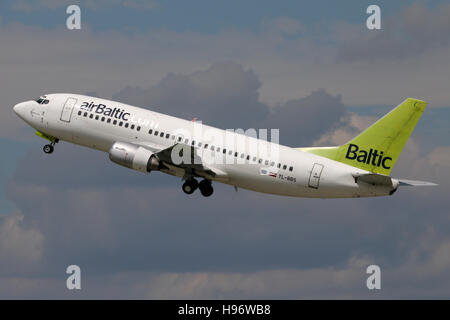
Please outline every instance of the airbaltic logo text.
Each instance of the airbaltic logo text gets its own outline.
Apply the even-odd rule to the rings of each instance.
[[[388,161],[392,161],[392,157],[383,157],[383,151],[379,152],[378,150],[370,149],[369,152],[361,149],[357,145],[353,144],[349,144],[348,149],[346,154],[346,158],[352,160],[356,160],[363,163],[379,167],[381,166],[385,169],[389,169],[391,168],[387,163]]]
[[[103,104],[99,104],[97,105],[92,102],[91,103],[87,102],[83,102],[83,103],[80,108],[81,110],[92,111],[98,114],[102,114],[106,116],[112,117],[116,119],[120,119],[126,121],[128,121],[131,114],[120,108],[109,108],[105,105]]]

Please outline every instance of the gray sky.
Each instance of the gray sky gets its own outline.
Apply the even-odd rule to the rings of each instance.
[[[382,2],[382,31],[365,30],[366,4],[350,0],[340,8],[332,1],[320,7],[285,2],[286,11],[273,1],[264,6],[221,4],[215,10],[203,1],[195,1],[189,9],[179,2],[168,4],[157,1],[80,2],[84,21],[80,31],[65,30],[65,5],[51,1],[5,2],[0,7],[0,69],[0,142],[5,150],[0,169],[0,298],[422,298],[448,298],[450,294],[450,252],[449,221],[450,154],[449,137],[450,107],[448,88],[450,70],[449,5],[439,1],[407,2],[395,5]],[[326,145],[343,143],[409,96],[427,100],[430,104],[391,174],[395,177],[433,181],[441,185],[435,188],[401,189],[392,198],[331,200],[297,199],[259,194],[216,183],[214,196],[206,199],[199,194],[184,195],[179,179],[156,172],[147,176],[110,163],[107,154],[60,142],[50,158],[41,152],[43,142],[11,111],[14,103],[50,92],[89,93],[189,119],[195,117],[220,128],[280,128],[280,142],[292,146]],[[67,265],[76,264],[82,268],[82,291],[70,293],[65,287]],[[367,265],[378,264],[382,271],[382,291],[372,292],[365,287]]]

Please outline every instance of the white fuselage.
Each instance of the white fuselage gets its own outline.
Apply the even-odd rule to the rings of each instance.
[[[50,103],[43,105],[31,100],[15,106],[16,113],[31,126],[44,134],[69,142],[107,152],[115,142],[123,142],[147,147],[154,150],[163,150],[177,143],[194,144],[203,159],[210,158],[208,165],[220,174],[211,179],[237,187],[265,193],[298,197],[334,198],[360,197],[390,195],[393,190],[393,186],[375,186],[364,183],[356,183],[354,175],[368,172],[342,163],[289,147],[204,125],[198,123],[108,100],[73,94],[52,94],[46,96]],[[163,172],[181,177],[185,176],[185,171],[175,168]],[[258,150],[251,149],[257,144]],[[270,152],[261,153],[263,149]]]

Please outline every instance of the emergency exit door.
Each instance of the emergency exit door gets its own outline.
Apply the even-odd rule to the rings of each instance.
[[[319,183],[322,171],[324,166],[321,164],[315,163],[312,168],[309,180],[309,187],[317,189],[319,188]]]
[[[72,98],[68,98],[63,107],[62,110],[60,119],[62,120],[60,121],[70,122],[73,110],[74,107],[77,101],[77,99]]]

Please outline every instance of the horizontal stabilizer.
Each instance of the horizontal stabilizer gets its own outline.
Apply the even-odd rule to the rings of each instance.
[[[413,180],[399,179],[399,185],[402,186],[436,186],[439,185],[431,182]]]

